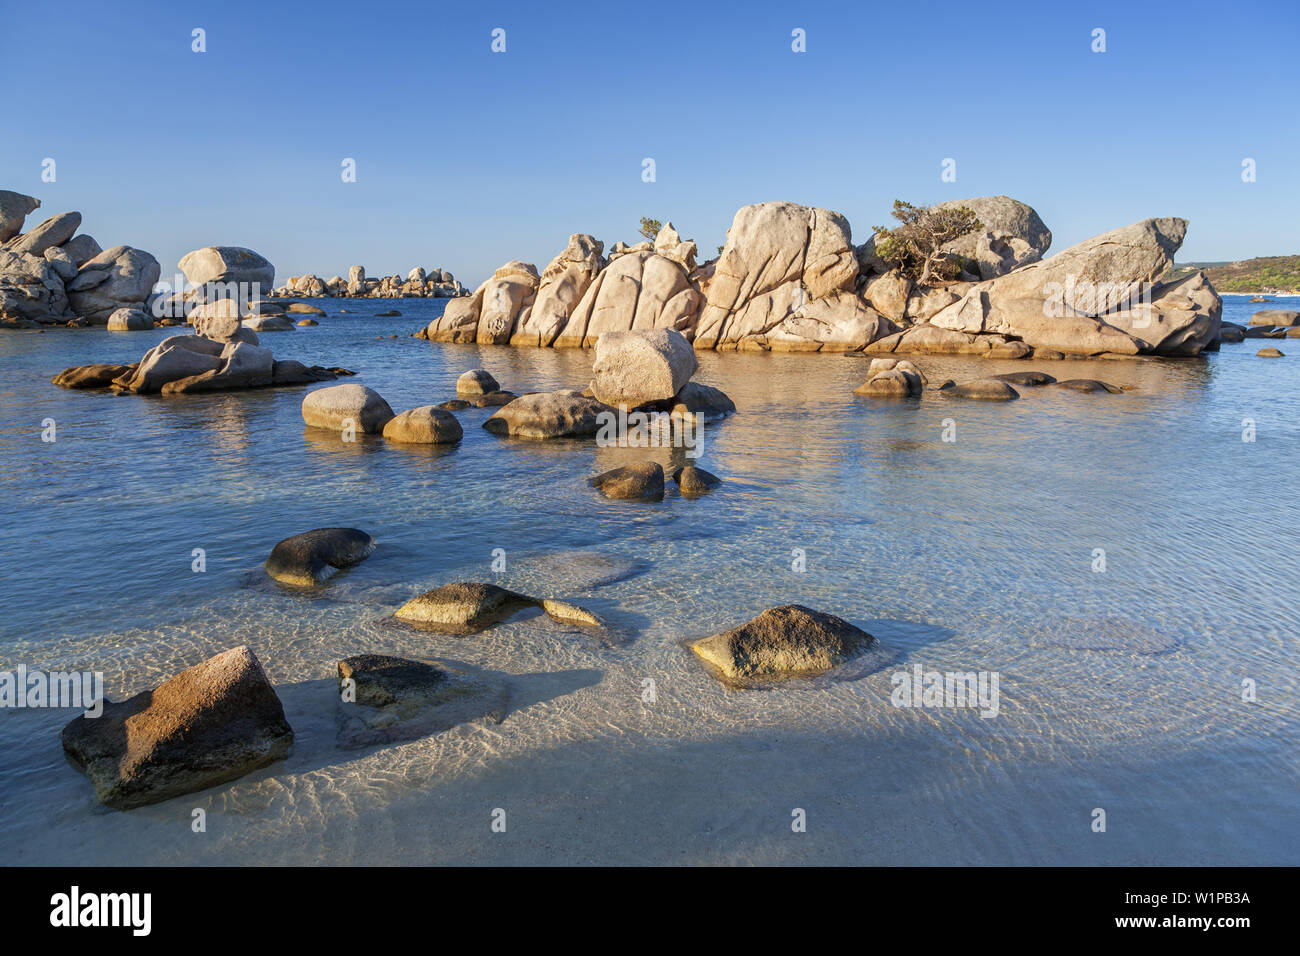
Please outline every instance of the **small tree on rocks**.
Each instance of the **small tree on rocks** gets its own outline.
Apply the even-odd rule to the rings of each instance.
[[[873,226],[876,254],[918,284],[925,284],[932,279],[949,280],[957,278],[962,271],[960,258],[942,251],[944,245],[983,226],[975,213],[967,207],[916,206],[900,200],[894,200],[892,215],[901,224],[891,229],[883,226]]]

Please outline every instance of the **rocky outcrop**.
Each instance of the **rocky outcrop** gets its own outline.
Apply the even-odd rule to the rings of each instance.
[[[79,716],[62,731],[62,746],[72,763],[89,776],[99,800],[109,807],[123,810],[154,803],[230,781],[288,756],[294,737],[279,700],[251,648],[241,645],[184,671],[155,688],[118,703],[106,702],[100,717]]]
[[[281,583],[302,587],[314,586],[328,579],[335,571],[356,565],[370,555],[376,547],[376,541],[366,532],[353,528],[322,528],[292,536],[277,543],[265,563],[265,568],[270,576]]]
[[[599,272],[604,268],[603,243],[586,234],[575,234],[570,237],[568,246],[550,262],[541,274],[536,298],[529,313],[518,322],[509,340],[511,345],[551,346],[568,323],[574,311]]]
[[[798,605],[791,604],[772,608],[736,628],[689,643],[688,648],[707,664],[713,674],[728,683],[744,684],[811,676],[829,671],[870,647],[875,641],[874,637],[840,618]]]
[[[149,253],[127,246],[115,246],[96,255],[81,266],[75,278],[67,284],[68,299],[71,309],[79,316],[97,325],[105,325],[110,315],[121,308],[144,309],[144,305],[159,279],[161,270],[158,261]]]
[[[871,241],[855,250],[847,221],[839,213],[785,202],[761,203],[738,210],[719,258],[696,266],[695,247],[668,224],[651,243],[616,243],[602,267],[599,241],[577,233],[534,285],[523,279],[518,288],[500,288],[504,275],[524,264],[510,263],[471,296],[453,303],[418,336],[436,341],[595,348],[605,332],[671,329],[680,332],[695,349],[954,354],[1023,358],[1038,349],[1076,355],[1125,354],[1191,355],[1216,346],[1220,325],[1218,296],[1203,276],[1157,286],[1186,230],[1184,219],[1151,219],[1090,239],[1046,260],[1052,234],[1032,207],[1003,195],[942,204],[968,206],[980,217],[980,228],[949,243],[948,252],[973,272],[964,280],[920,287],[876,256]]]
[[[402,298],[422,297],[445,298],[468,295],[468,291],[447,271],[439,268],[427,269],[417,266],[408,271],[405,277],[398,274],[379,277],[367,277],[365,266],[355,265],[350,267],[347,280],[338,275],[326,278],[311,274],[288,277],[286,284],[273,290],[266,286],[268,293],[276,296]]]
[[[570,319],[552,343],[556,347],[594,347],[603,332],[660,329],[690,330],[699,307],[700,294],[681,264],[656,252],[642,250],[617,257],[599,273],[582,297]]]
[[[32,197],[8,190],[0,190],[0,243],[5,243],[19,235],[22,231],[26,216],[40,207],[40,201]]]
[[[722,253],[701,285],[705,300],[694,335],[696,348],[735,348],[746,339],[765,335],[806,303],[840,292],[852,292],[859,271],[847,220],[838,213],[784,202],[772,202],[742,207],[735,216]]]
[[[55,215],[45,220],[26,233],[7,242],[5,247],[7,251],[26,255],[42,256],[47,249],[59,246],[73,238],[81,224],[81,213],[73,211]]]
[[[1006,196],[992,196],[946,202],[937,205],[942,209],[968,208],[976,214],[982,227],[946,244],[943,250],[965,259],[972,278],[982,280],[992,279],[1039,260],[1048,252],[1053,235],[1033,208],[1024,203]]]

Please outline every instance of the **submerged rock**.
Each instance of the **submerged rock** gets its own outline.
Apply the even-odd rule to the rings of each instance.
[[[354,528],[324,528],[310,531],[287,538],[276,544],[264,566],[271,577],[283,583],[299,586],[313,586],[328,578],[334,571],[355,565],[370,555],[377,544],[369,534]]]
[[[340,694],[337,727],[337,746],[347,749],[414,739],[446,730],[458,724],[474,720],[487,719],[498,724],[504,719],[509,699],[509,691],[436,661],[425,662],[365,653],[339,661],[337,667]]]
[[[590,484],[608,498],[626,500],[660,501],[664,495],[664,472],[662,466],[655,462],[642,462],[631,465],[613,469],[590,479]]]
[[[101,802],[116,809],[131,809],[227,782],[286,757],[294,739],[280,702],[251,648],[242,645],[189,668],[159,686],[119,703],[105,702],[103,714],[97,718],[82,716],[69,723],[62,732],[62,746],[74,764],[89,775]]]
[[[773,680],[811,676],[826,672],[871,646],[876,638],[840,618],[798,605],[791,604],[768,609],[748,622],[730,630],[692,642],[687,646],[722,679],[733,682]]]
[[[1106,392],[1114,394],[1118,394],[1124,391],[1120,387],[1090,379],[1073,379],[1055,382],[1054,387],[1087,393]]]
[[[1036,371],[1025,371],[1000,374],[991,377],[995,379],[1017,385],[1029,387],[1048,385],[1056,383],[1056,379],[1048,374]]]
[[[1010,401],[1020,398],[1019,393],[1005,381],[998,378],[987,378],[959,385],[946,384],[939,389],[947,396],[967,399],[997,401]]]

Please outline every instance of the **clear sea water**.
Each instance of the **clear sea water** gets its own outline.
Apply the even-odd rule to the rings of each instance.
[[[1013,404],[962,403],[934,393],[907,405],[854,397],[866,360],[838,355],[702,354],[698,378],[731,394],[739,414],[705,430],[701,465],[725,480],[712,496],[647,504],[602,500],[584,478],[649,454],[670,465],[679,453],[502,440],[479,427],[492,410],[459,412],[466,438],[452,450],[409,449],[367,438],[353,445],[303,430],[300,389],[167,398],[64,391],[48,383],[66,365],[135,359],[169,332],[25,331],[0,335],[0,476],[4,483],[0,666],[103,671],[109,697],[121,700],[235,644],[251,644],[276,686],[297,739],[288,760],[223,786],[126,813],[104,809],[59,748],[69,710],[0,710],[0,858],[15,864],[490,863],[1300,864],[1298,480],[1300,473],[1300,341],[1248,341],[1199,360],[1027,362],[920,358],[931,382],[1033,368],[1133,387],[1120,395],[1025,389]],[[440,345],[409,338],[444,302],[325,301],[320,327],[262,336],[279,357],[353,368],[397,410],[451,398],[460,372],[481,365],[516,392],[585,384],[589,352]],[[347,752],[334,747],[335,661],[361,651],[465,662],[511,685],[512,708],[502,724],[470,724],[414,742]],[[881,666],[762,690],[727,690],[679,645],[792,600],[848,618],[880,639]],[[491,581],[589,606],[628,638],[612,645],[534,615],[466,638],[409,630],[386,620],[408,596],[453,580]],[[381,542],[374,556],[307,598],[269,583],[259,567],[278,539],[335,524],[364,528]],[[998,672],[1000,713],[892,707],[891,675],[920,663],[926,670]],[[636,563],[637,574],[587,590],[567,572],[572,551],[596,551]],[[1297,307],[1297,298],[1263,306],[1228,296],[1224,317],[1242,322],[1257,308]],[[191,832],[193,809],[207,810],[206,833]],[[1287,359],[1256,358],[1262,345],[1280,345]],[[193,548],[205,549],[206,572],[191,571]],[[505,549],[507,572],[492,572],[493,549]],[[57,441],[41,442],[45,418],[56,421]],[[506,810],[506,833],[492,832],[495,809]],[[1106,810],[1106,832],[1093,832],[1094,809]],[[806,811],[806,833],[791,829],[794,810]]]

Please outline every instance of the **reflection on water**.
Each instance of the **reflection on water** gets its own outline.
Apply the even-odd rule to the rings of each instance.
[[[164,334],[92,332],[0,335],[0,478],[8,502],[0,560],[5,586],[0,665],[102,670],[112,698],[134,693],[234,643],[250,643],[277,684],[298,740],[290,760],[229,785],[127,814],[102,812],[58,748],[63,712],[0,711],[0,849],[21,862],[1072,862],[1297,863],[1295,749],[1300,579],[1293,480],[1300,457],[1296,364],[1258,360],[1249,341],[1203,360],[1018,362],[920,358],[931,383],[1037,367],[1059,378],[1097,378],[1132,389],[1116,396],[1026,387],[1012,404],[964,402],[928,391],[918,403],[875,402],[852,395],[868,364],[857,356],[701,354],[698,379],[725,389],[741,412],[704,428],[700,465],[725,479],[711,496],[646,504],[603,500],[587,477],[647,457],[671,471],[690,461],[680,449],[597,449],[591,441],[507,441],[480,428],[493,409],[459,411],[466,438],[455,448],[413,448],[304,428],[298,409],[305,389],[147,399],[55,390],[47,380],[65,365],[134,359]],[[397,410],[453,398],[458,374],[481,365],[513,392],[586,384],[590,352],[441,345],[374,336],[418,329],[443,303],[405,302],[401,319],[372,318],[388,304],[358,302],[313,328],[266,338],[278,357],[353,368]],[[456,659],[509,676],[516,702],[505,722],[354,754],[334,750],[333,662],[363,651]],[[790,600],[843,615],[878,636],[884,665],[768,691],[726,691],[679,645]],[[391,611],[420,591],[456,580],[480,580],[583,604],[628,640],[603,643],[535,614],[465,638],[391,626]],[[315,526],[360,526],[380,541],[374,555],[311,596],[269,583],[259,566],[277,540]],[[1000,716],[891,707],[891,671],[918,663],[939,670],[995,670],[1002,676]],[[187,839],[191,808],[222,816],[200,847]],[[510,807],[511,839],[491,841],[485,821],[492,807]],[[791,806],[809,809],[810,831],[791,844],[788,821]],[[1087,826],[1092,807],[1106,806],[1111,830],[1102,841]],[[58,441],[40,442],[42,419],[57,421]],[[191,572],[193,548],[205,550],[207,571]],[[1255,422],[1256,442],[1242,442],[1243,419]],[[1255,681],[1257,700],[1243,701],[1243,679]],[[1229,319],[1254,310],[1230,299]]]

